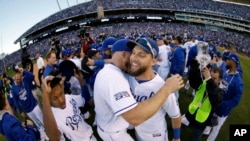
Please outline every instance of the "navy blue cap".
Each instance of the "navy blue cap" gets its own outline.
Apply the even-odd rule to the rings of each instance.
[[[162,40],[164,39],[160,36],[159,36],[155,37],[156,42],[157,41]]]
[[[133,48],[133,46],[134,48],[136,44],[137,45],[139,46],[149,53],[151,53],[155,59],[156,57],[157,59],[159,52],[159,48],[155,41],[151,40],[153,39],[147,38],[138,38],[140,39],[136,40],[136,42],[131,41],[129,44],[129,46]]]
[[[112,52],[123,51],[132,52],[132,49],[129,45],[128,47],[128,43],[131,41],[128,39],[121,39],[117,41],[113,44],[113,46],[111,50]]]
[[[113,37],[109,37],[105,39],[104,40],[102,46],[100,49],[102,51],[109,49],[111,49],[113,45],[117,40],[117,39]]]
[[[233,61],[237,64],[239,64],[239,60],[238,55],[237,55],[234,53],[230,53],[229,55],[224,58],[227,60],[232,60]]]

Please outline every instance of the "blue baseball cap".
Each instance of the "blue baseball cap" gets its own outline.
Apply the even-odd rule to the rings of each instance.
[[[113,53],[119,51],[123,51],[132,52],[132,47],[130,47],[128,43],[131,42],[129,39],[121,39],[117,41],[113,44],[113,46],[111,50]]]
[[[79,53],[81,51],[81,47],[77,47],[74,49],[74,53]]]
[[[137,42],[130,41],[128,45],[131,47],[129,48],[134,48],[136,44],[137,45],[140,46],[142,48],[147,52],[152,54],[154,58],[157,58],[159,53],[159,48],[155,41],[151,40],[153,39],[148,38],[144,37],[146,38],[140,38],[137,40],[135,41]]]
[[[117,40],[116,38],[112,37],[106,37],[108,38],[104,39],[102,46],[100,49],[102,51],[109,49],[111,49],[113,45]]]
[[[234,61],[237,65],[239,64],[239,60],[238,55],[237,55],[234,53],[230,53],[229,55],[225,57],[225,60],[230,60]]]
[[[155,37],[156,42],[157,41],[162,40],[164,39],[160,36],[159,36]]]
[[[70,56],[73,52],[71,48],[69,47],[68,47],[62,51],[62,57],[66,56]]]

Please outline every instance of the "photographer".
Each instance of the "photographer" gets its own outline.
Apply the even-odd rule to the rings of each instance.
[[[81,44],[83,52],[86,54],[87,53],[89,49],[89,45],[93,43],[94,43],[94,41],[90,36],[89,32],[86,31],[90,28],[88,27],[82,27],[84,28],[80,29],[78,36],[80,39]]]
[[[33,73],[33,63],[31,59],[30,58],[30,54],[27,52],[26,48],[22,48],[21,58],[21,62],[24,69],[29,71]]]
[[[60,56],[61,50],[59,46],[60,42],[56,37],[53,37],[50,42],[51,48],[50,50],[52,50],[56,52],[56,59],[59,60],[60,58]]]

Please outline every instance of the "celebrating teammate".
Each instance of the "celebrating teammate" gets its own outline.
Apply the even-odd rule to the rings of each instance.
[[[159,50],[157,44],[152,40],[148,38],[142,38],[137,41],[130,57],[130,62],[131,66],[128,73],[136,77],[129,77],[129,83],[133,94],[137,102],[141,102],[148,99],[154,95],[164,84],[164,80],[160,76],[160,75],[153,71],[152,67],[156,62]],[[168,141],[167,129],[165,117],[166,113],[167,112],[172,121],[172,125],[174,133],[174,141],[180,140],[180,129],[181,125],[180,110],[175,97],[174,93],[171,93],[165,101],[162,107],[152,117],[145,121],[141,124],[135,127],[136,132],[136,136],[139,141],[144,141],[148,140],[157,141]]]
[[[129,84],[125,76],[129,65],[129,60],[131,53],[132,49],[130,47],[134,47],[134,43],[129,42],[129,40],[125,39],[121,39],[114,44],[112,50],[113,54],[112,56],[111,63],[104,66],[104,67],[97,75],[96,80],[94,86],[94,98],[95,106],[96,118],[98,129],[97,128],[98,133],[103,140],[108,141],[133,141],[132,137],[127,133],[127,129],[129,125],[137,126],[151,117],[160,109],[170,94],[175,91],[183,87],[183,81],[181,76],[175,75],[166,80],[165,84],[163,86],[155,95],[148,99],[139,103],[136,101],[131,93]]]

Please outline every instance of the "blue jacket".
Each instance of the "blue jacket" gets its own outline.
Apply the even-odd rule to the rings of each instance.
[[[14,100],[15,105],[17,108],[18,112],[24,112],[28,113],[32,111],[35,107],[37,104],[37,102],[32,93],[32,87],[31,89],[32,83],[33,79],[34,81],[34,76],[31,72],[27,71],[24,71],[23,74],[23,80],[22,84],[18,85],[14,84],[12,88],[12,92]]]
[[[185,62],[185,55],[186,55],[185,51],[182,47],[178,46],[177,46],[174,51],[173,54],[173,58],[171,60],[170,74],[178,74],[182,75],[184,70]]]
[[[239,103],[243,93],[244,85],[241,77],[239,73],[238,72],[229,74],[228,71],[223,75],[222,85],[223,84],[224,89],[224,93],[223,100],[220,106],[216,112],[217,115],[221,117],[224,116],[228,116],[233,108],[237,106]]]
[[[6,138],[9,141],[35,141],[40,138],[40,134],[38,130],[32,126],[28,125],[26,129],[26,131],[24,127],[23,127],[21,123],[18,119],[11,115],[7,112],[0,114],[0,134],[3,134]],[[1,112],[3,112],[2,110]]]
[[[213,57],[213,56],[217,51],[216,46],[213,44],[209,44],[209,53],[211,57],[212,59]]]
[[[58,68],[58,66],[56,65],[52,66],[47,64],[44,71],[43,75],[43,79],[44,78],[49,75],[51,71],[59,69]]]
[[[188,55],[186,66],[188,68],[189,68],[191,60],[194,59],[196,58],[194,57],[196,57],[198,53],[198,48],[196,44],[195,46],[191,47],[189,52]]]

